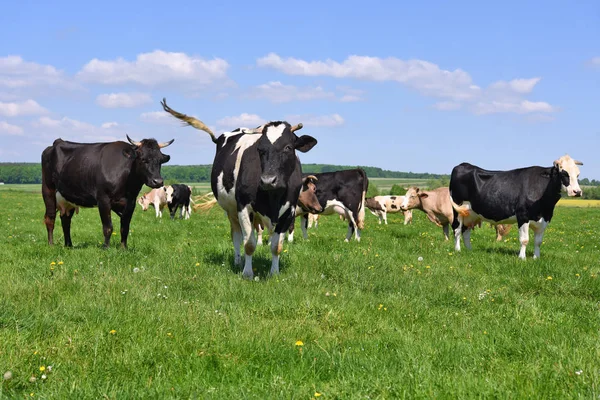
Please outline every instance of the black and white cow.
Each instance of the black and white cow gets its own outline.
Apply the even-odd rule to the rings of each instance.
[[[275,274],[279,272],[279,256],[282,250],[283,234],[294,221],[296,206],[302,184],[302,169],[295,151],[308,152],[317,142],[313,137],[306,135],[298,137],[294,132],[303,126],[294,126],[282,121],[270,122],[255,129],[240,128],[228,133],[224,133],[217,138],[207,126],[197,119],[172,110],[163,98],[162,105],[164,110],[193,127],[208,132],[216,146],[216,152],[211,175],[211,185],[212,191],[220,206],[225,210],[231,225],[231,231],[234,247],[234,262],[241,265],[240,246],[244,245],[245,261],[243,272],[245,278],[253,278],[252,257],[256,247],[256,237],[254,233],[253,221],[255,214],[259,215],[266,228],[273,232],[271,240],[272,263],[270,273]]]
[[[188,185],[182,184],[172,184],[174,185],[165,186],[164,190],[166,194],[166,199],[170,214],[171,219],[174,219],[174,217],[178,208],[180,209],[179,218],[189,219],[191,214],[190,202],[191,200],[191,189]]]
[[[455,167],[452,172],[449,186],[452,205],[455,212],[455,249],[460,252],[460,236],[462,231],[465,247],[471,250],[470,231],[475,224],[486,221],[496,224],[518,224],[521,247],[519,255],[520,259],[526,259],[526,247],[529,241],[529,226],[534,230],[534,258],[538,258],[545,228],[552,219],[555,206],[561,196],[561,190],[566,191],[568,196],[581,196],[582,191],[578,183],[579,170],[578,165],[584,165],[566,155],[553,162],[553,167],[543,167],[535,166],[507,171],[489,171],[467,163],[463,163]]]
[[[348,170],[311,174],[317,179],[316,190],[316,195],[324,211],[318,214],[328,215],[336,213],[344,217],[348,222],[348,231],[345,241],[348,242],[354,232],[355,239],[360,242],[360,230],[364,229],[365,209],[365,198],[368,187],[368,179],[364,170],[358,168]],[[297,214],[301,216],[301,226],[304,238],[307,239],[308,214],[312,211],[305,209],[297,209]],[[288,241],[293,241],[293,224],[288,237]]]
[[[108,247],[113,230],[111,210],[121,217],[121,246],[126,249],[130,223],[135,208],[136,198],[144,184],[152,188],[159,188],[164,184],[160,173],[161,165],[171,158],[160,151],[174,141],[159,143],[153,139],[145,139],[140,142],[134,141],[127,136],[129,143],[120,141],[105,143],[76,143],[58,139],[42,152],[42,194],[46,209],[45,216],[49,244],[53,245],[53,233],[57,209],[59,210],[65,242],[65,246],[72,247],[70,231],[71,219],[77,207],[98,207],[103,228],[104,247]]]

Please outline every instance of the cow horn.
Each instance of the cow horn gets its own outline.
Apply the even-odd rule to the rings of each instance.
[[[581,161],[575,160],[574,159],[574,163],[577,165],[583,165],[583,163]]]
[[[174,139],[171,140],[167,142],[160,143],[158,144],[159,148],[163,148],[168,146],[174,142]]]
[[[313,175],[307,175],[305,179],[309,180],[309,179],[311,180],[318,181],[317,177]]]
[[[137,147],[141,146],[141,142],[137,142],[131,139],[128,135],[127,133],[126,136],[129,142],[133,145],[137,146]]]
[[[303,128],[303,124],[302,123],[298,123],[298,124],[291,127],[291,131],[292,133]]]
[[[161,104],[164,110],[169,113],[173,116],[181,120],[185,123],[197,129],[202,130],[206,132],[210,135],[213,142],[217,144],[217,139],[212,131],[201,121],[196,118],[185,115],[174,110],[169,107],[166,102],[166,98],[162,99]]]

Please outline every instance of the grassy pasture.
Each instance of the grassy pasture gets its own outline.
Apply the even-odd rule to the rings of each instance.
[[[494,243],[494,231],[486,226],[472,233],[473,251],[456,253],[437,228],[416,210],[412,226],[403,226],[399,215],[389,215],[390,225],[381,227],[369,212],[361,243],[343,243],[347,227],[336,217],[322,217],[318,228],[309,230],[309,241],[302,240],[299,228],[294,243],[284,245],[280,276],[266,278],[271,259],[267,246],[257,249],[254,259],[260,278],[258,282],[243,281],[234,266],[228,224],[218,206],[206,214],[194,213],[189,221],[154,218],[154,211],[134,213],[128,251],[118,249],[119,235],[115,235],[111,249],[101,250],[101,226],[97,210],[83,210],[73,218],[72,237],[75,248],[65,249],[59,221],[55,233],[55,247],[46,245],[42,198],[34,191],[1,190],[0,195],[1,246],[0,279],[0,373],[11,370],[13,379],[1,381],[0,398],[321,398],[597,398],[600,393],[600,280],[600,211],[593,208],[558,207],[544,239],[540,260],[518,261],[518,234],[514,228],[505,242]]]

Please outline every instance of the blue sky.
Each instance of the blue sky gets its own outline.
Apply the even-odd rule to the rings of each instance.
[[[508,169],[532,165],[549,166],[565,152],[582,161],[581,177],[600,179],[600,5],[597,1],[563,2],[380,2],[146,2],[56,2],[45,4],[23,1],[4,4],[0,20],[0,161],[39,161],[42,150],[57,138],[84,142],[124,140],[126,132],[136,140],[150,136],[162,141],[176,138],[168,150],[172,164],[211,164],[215,148],[206,133],[182,127],[159,108],[163,96],[174,109],[200,118],[218,134],[241,126],[254,127],[265,121],[285,119],[291,123],[304,122],[303,132],[316,137],[319,145],[300,157],[303,162],[374,166],[399,171],[447,173],[464,160],[488,169]]]

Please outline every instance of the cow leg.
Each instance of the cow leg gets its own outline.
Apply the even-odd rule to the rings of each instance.
[[[449,224],[445,224],[444,226],[443,224],[443,233],[446,241],[450,240],[449,239]]]
[[[543,240],[543,235],[548,224],[543,218],[538,221],[530,223],[532,230],[534,230],[534,259],[540,258],[540,247]]]
[[[456,228],[454,228],[455,243],[455,251],[461,252],[460,242],[460,239],[462,231],[463,225],[463,217],[459,215],[457,219],[458,220],[458,224]],[[455,222],[456,224],[456,219]],[[453,226],[454,227],[454,223]]]
[[[308,227],[309,214],[306,214],[301,217],[301,226],[303,237],[306,241],[308,239],[308,235],[307,231]]]
[[[252,256],[256,247],[256,238],[254,234],[252,222],[250,219],[250,211],[247,206],[238,212],[238,216],[242,237],[242,242],[244,246],[245,254],[245,262],[243,272],[243,278],[252,279],[254,275],[252,268]]]
[[[103,227],[103,234],[105,239],[103,247],[108,248],[110,243],[110,239],[113,231],[113,228],[111,216],[111,209],[110,205],[99,202],[98,207]]]
[[[121,215],[120,229],[121,241],[121,247],[125,249],[127,248],[127,244],[128,236],[130,228],[130,224],[133,214],[135,210],[135,202],[129,201],[126,207],[123,211]]]
[[[63,216],[63,214],[61,214],[60,218],[64,236],[65,244],[66,247],[72,247],[71,234],[70,230],[71,226],[71,220],[75,212],[75,211],[74,207],[73,209],[67,209]]]
[[[295,218],[290,225],[290,226],[288,230],[288,240],[289,242],[293,242],[294,238],[295,222]]]
[[[386,226],[388,224],[387,219],[387,213],[386,211],[382,211],[383,216],[383,220],[384,220]]]
[[[519,258],[525,260],[526,258],[526,246],[528,245],[529,241],[529,222],[527,222],[522,224],[519,228],[519,239],[521,244],[521,248],[519,254]]]
[[[467,250],[471,250],[472,248],[470,239],[472,228],[467,228],[462,232],[463,240],[465,247]]]
[[[55,224],[56,212],[57,207],[56,200],[56,191],[51,189],[45,188],[43,186],[42,190],[43,198],[45,204],[46,212],[45,210],[44,222],[47,228],[48,242],[49,245],[53,245],[53,232]]]
[[[262,246],[263,242],[263,232],[264,230],[261,224],[257,221],[257,217],[255,216],[253,223],[255,229],[257,234],[257,246]]]
[[[280,254],[282,250],[283,235],[279,233],[275,232],[271,236],[271,242],[272,264],[270,274],[271,275],[279,274],[279,262]]]
[[[153,204],[155,209],[156,216],[158,219],[159,215],[162,216],[162,214],[159,206],[159,202],[157,201],[156,200]]]

